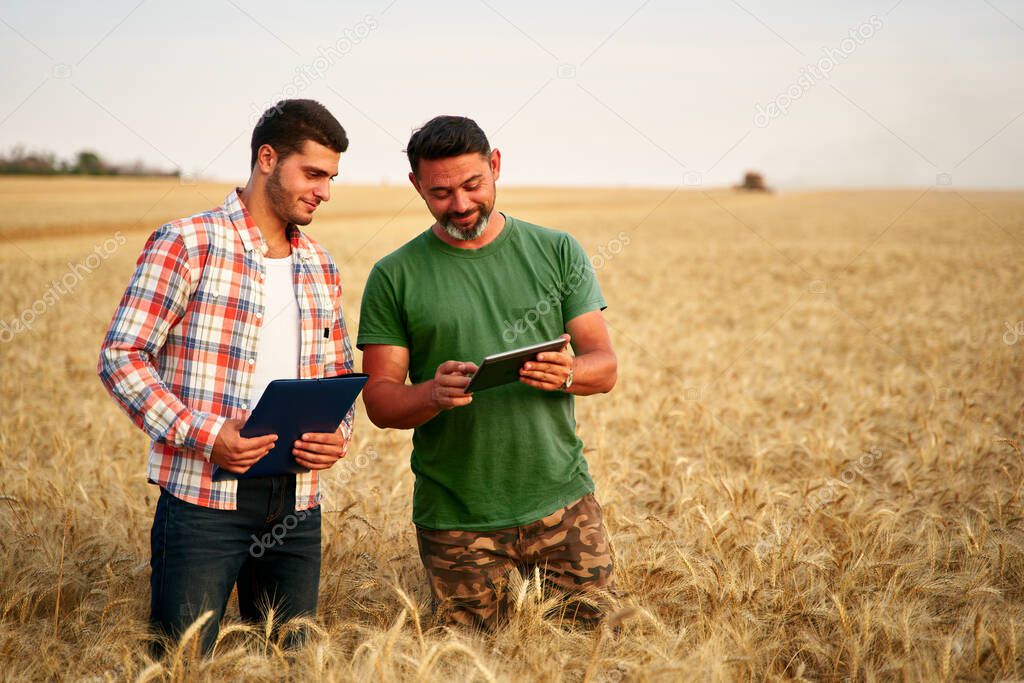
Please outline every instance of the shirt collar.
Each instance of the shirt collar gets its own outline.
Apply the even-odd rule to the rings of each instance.
[[[240,198],[241,188],[236,188],[226,198],[222,206],[223,210],[227,214],[238,234],[246,251],[259,251],[265,255],[267,249],[260,231],[258,227]],[[308,239],[296,225],[289,223],[286,230],[293,251],[299,259],[306,261],[313,259],[313,250]]]

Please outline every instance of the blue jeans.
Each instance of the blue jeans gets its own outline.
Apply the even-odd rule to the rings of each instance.
[[[201,642],[204,654],[211,653],[232,588],[237,582],[239,610],[243,621],[263,622],[268,607],[273,605],[275,622],[299,616],[315,616],[317,606],[321,557],[321,508],[295,511],[295,476],[287,476],[239,480],[236,510],[219,510],[186,503],[161,489],[151,534],[151,624],[158,633],[175,639],[207,609],[215,612],[202,629]],[[291,637],[289,646],[300,644],[302,635]],[[159,642],[154,652],[161,652]]]

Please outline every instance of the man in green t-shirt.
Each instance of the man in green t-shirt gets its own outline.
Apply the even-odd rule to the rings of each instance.
[[[421,555],[440,614],[447,623],[493,626],[506,610],[502,585],[511,572],[541,570],[548,584],[566,592],[568,615],[595,619],[613,589],[611,552],[574,418],[574,396],[609,392],[616,382],[617,363],[602,312],[606,305],[586,253],[572,236],[537,226],[494,210],[501,156],[475,122],[464,117],[439,116],[414,133],[407,146],[411,181],[437,222],[375,265],[364,290],[357,343],[369,381],[363,391],[367,415],[380,428],[414,429],[411,464],[415,477],[413,516]],[[560,351],[539,354],[520,371],[520,381],[469,395],[464,390],[483,356],[561,337],[567,342]]]

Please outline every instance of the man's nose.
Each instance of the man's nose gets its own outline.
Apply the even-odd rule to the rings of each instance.
[[[454,213],[464,213],[470,209],[472,205],[467,195],[462,192],[454,192],[452,199],[452,209]]]
[[[314,195],[320,200],[325,202],[330,200],[330,179],[325,179],[320,183],[318,184],[314,190]]]

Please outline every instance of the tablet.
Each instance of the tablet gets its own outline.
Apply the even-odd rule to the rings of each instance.
[[[336,431],[368,379],[368,375],[361,373],[352,373],[330,378],[275,380],[269,384],[240,431],[240,435],[247,438],[277,433],[278,439],[273,448],[243,474],[239,475],[215,466],[213,477],[214,481],[271,476],[310,471],[296,462],[292,453],[293,444],[303,433],[314,432],[323,433]]]
[[[520,377],[519,370],[526,362],[533,359],[539,352],[558,351],[565,347],[566,341],[563,337],[553,340],[505,352],[487,356],[479,366],[465,390],[466,394],[518,381]]]

